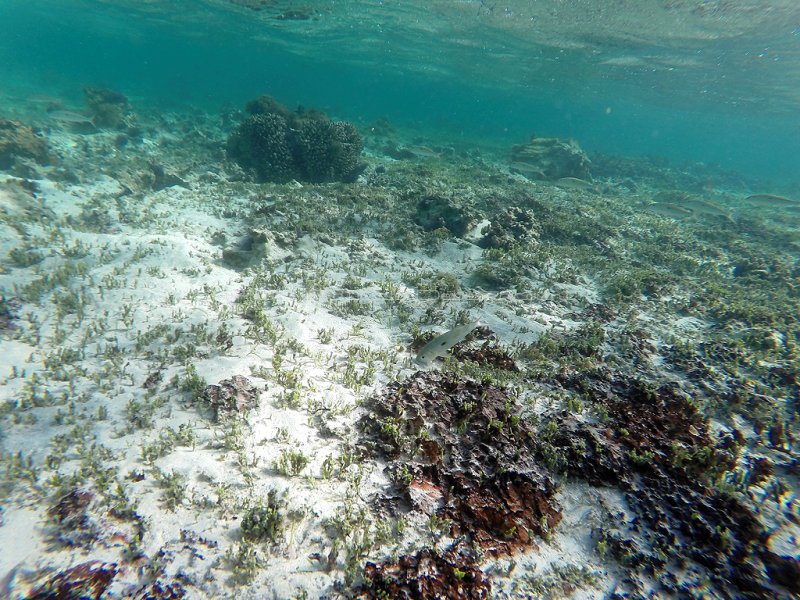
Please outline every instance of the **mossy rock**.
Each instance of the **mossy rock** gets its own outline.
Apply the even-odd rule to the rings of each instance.
[[[18,159],[23,158],[31,159],[40,165],[49,165],[51,160],[48,141],[41,131],[18,121],[6,120],[0,120],[0,169],[10,169]]]
[[[529,143],[513,146],[511,153],[511,165],[530,166],[535,178],[554,180],[567,177],[572,177],[582,179],[591,179],[589,168],[591,163],[588,157],[575,140],[570,139],[564,140],[553,138],[538,138],[531,136]]]
[[[485,230],[479,245],[484,248],[496,248],[509,249],[516,244],[532,244],[537,243],[541,227],[530,210],[512,207],[493,218],[489,226]]]
[[[453,236],[462,237],[475,222],[475,218],[471,211],[458,200],[453,198],[437,194],[430,194],[421,198],[418,202],[414,221],[426,231],[430,232],[445,227]]]

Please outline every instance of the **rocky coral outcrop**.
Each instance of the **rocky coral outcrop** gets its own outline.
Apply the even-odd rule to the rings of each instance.
[[[512,146],[510,170],[514,172],[518,172],[528,178],[546,180],[556,180],[567,177],[583,179],[591,179],[589,168],[591,163],[588,157],[575,140],[571,139],[562,140],[555,138],[537,138],[532,134],[530,141],[525,144],[516,145]]]
[[[253,172],[258,181],[284,182],[294,179],[312,182],[353,181],[364,167],[360,160],[363,144],[360,134],[353,124],[345,121],[332,121],[321,111],[299,108],[292,112],[269,96],[263,96],[247,103],[246,110],[252,114],[239,124],[227,139],[227,155],[245,169]]]
[[[300,171],[302,180],[315,182],[338,181],[352,181],[358,173],[359,159],[363,146],[360,134],[353,124],[346,122],[336,122],[317,119],[304,120],[296,136],[290,139],[294,142],[296,153],[295,161]]]
[[[254,171],[257,179],[261,181],[285,182],[296,176],[297,172],[287,138],[288,128],[286,120],[278,114],[256,114],[248,118],[235,128],[229,137],[227,143],[228,156],[237,162],[243,168]]]
[[[479,242],[480,247],[487,248],[508,249],[517,244],[535,244],[538,240],[541,227],[530,210],[515,207],[511,207],[493,218],[488,226],[484,229],[482,238]]]
[[[214,410],[215,420],[219,420],[219,416],[244,412],[258,405],[258,391],[255,387],[246,377],[235,374],[232,378],[220,381],[218,385],[208,385],[204,392],[204,396]]]
[[[471,209],[460,199],[437,193],[425,194],[418,202],[414,221],[426,231],[431,231],[441,228],[447,228],[453,236],[462,237],[477,220]]]
[[[13,120],[0,120],[0,169],[10,169],[21,159],[30,159],[40,165],[49,165],[51,159],[48,141],[40,130]]]
[[[108,129],[120,130],[125,129],[132,125],[133,113],[127,97],[123,93],[103,88],[85,87],[84,92],[84,98],[91,116],[92,122],[95,126]]]
[[[492,384],[432,372],[416,374],[409,379],[390,385],[385,393],[369,401],[369,412],[362,421],[364,429],[373,441],[375,450],[387,459],[396,482],[414,509],[452,522],[451,533],[455,536],[464,536],[493,556],[509,555],[536,545],[535,538],[547,538],[562,519],[561,509],[555,497],[555,485],[544,468],[535,461],[536,434],[519,415],[519,408],[505,390]]]

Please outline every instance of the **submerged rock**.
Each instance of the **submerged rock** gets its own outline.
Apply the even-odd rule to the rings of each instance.
[[[389,469],[395,476],[395,482],[415,510],[452,521],[451,535],[466,537],[491,555],[509,555],[536,545],[534,537],[547,538],[562,519],[561,509],[555,497],[555,485],[544,467],[535,461],[536,435],[519,415],[519,408],[505,390],[492,384],[433,372],[416,374],[407,380],[390,385],[386,391],[368,402],[369,411],[362,423],[377,452],[389,461]]]
[[[191,189],[189,184],[173,173],[167,172],[161,164],[152,161],[149,165],[152,177],[151,184],[152,191],[159,191],[168,187],[179,186],[187,189]]]
[[[84,92],[84,98],[91,116],[91,121],[94,126],[102,128],[119,130],[128,128],[132,123],[133,116],[131,107],[126,96],[120,92],[103,88],[85,87]]]
[[[462,237],[474,223],[476,219],[471,210],[464,205],[463,201],[450,197],[438,194],[429,194],[421,198],[418,202],[414,221],[426,231],[431,231],[441,228],[446,228],[453,236]]]
[[[18,121],[6,120],[0,120],[0,169],[10,169],[21,159],[31,159],[40,165],[49,165],[51,159],[48,142],[41,131]]]
[[[479,243],[482,248],[494,248],[509,249],[513,246],[520,244],[529,245],[538,242],[541,227],[530,210],[515,207],[511,207],[491,219],[491,223],[484,229],[483,236]]]
[[[590,162],[588,157],[575,140],[570,139],[564,140],[553,138],[537,138],[532,135],[529,143],[512,146],[510,170],[532,179],[553,180],[565,178],[591,179],[589,170]]]
[[[221,381],[216,385],[210,385],[205,389],[204,396],[214,410],[215,420],[218,420],[221,414],[241,413],[258,406],[258,391],[255,387],[245,376],[236,375],[231,378]]]

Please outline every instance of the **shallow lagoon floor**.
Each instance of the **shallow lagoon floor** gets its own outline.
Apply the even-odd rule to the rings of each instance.
[[[675,597],[723,598],[733,594],[786,598],[798,592],[797,434],[800,294],[796,212],[748,205],[755,184],[703,165],[672,166],[645,159],[594,156],[595,189],[564,188],[509,172],[506,153],[421,138],[428,153],[399,133],[393,143],[418,149],[403,161],[385,156],[386,138],[366,137],[365,172],[351,184],[255,184],[224,158],[225,131],[217,114],[141,113],[142,139],[123,144],[113,132],[84,134],[56,125],[47,136],[58,163],[24,176],[2,175],[0,227],[0,367],[0,589],[11,599],[72,587],[101,598],[401,597],[411,589],[470,597]],[[421,372],[411,359],[431,335],[477,319],[482,325],[448,357]],[[655,210],[653,200],[698,198],[722,208],[678,219]]]

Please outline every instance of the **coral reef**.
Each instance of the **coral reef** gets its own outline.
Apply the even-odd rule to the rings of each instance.
[[[297,129],[301,127],[305,121],[311,120],[322,121],[329,121],[328,115],[324,112],[314,108],[307,109],[302,106],[298,106],[296,110],[292,111],[269,95],[263,95],[255,99],[248,101],[245,106],[245,110],[252,115],[268,115],[272,114],[280,116],[286,120],[290,128]]]
[[[8,169],[14,167],[20,159],[30,159],[40,165],[49,165],[51,160],[48,142],[40,130],[24,124],[18,121],[8,120],[0,120],[0,169]]]
[[[416,374],[409,379],[391,384],[385,393],[372,399],[362,423],[377,452],[388,460],[396,483],[414,509],[452,521],[451,534],[465,536],[493,555],[508,555],[535,545],[534,537],[547,538],[561,519],[561,510],[555,498],[555,486],[546,471],[535,461],[536,435],[525,420],[521,419],[517,405],[505,390],[487,382],[479,382],[433,372]]]
[[[42,600],[82,598],[97,600],[102,596],[110,585],[117,573],[117,565],[112,563],[106,563],[98,561],[87,561],[60,572],[54,575],[29,595],[27,600]]]
[[[446,228],[453,235],[457,237],[463,236],[475,221],[474,215],[462,202],[455,198],[440,194],[428,194],[419,199],[414,221],[426,231],[431,231],[441,228]]]
[[[305,119],[293,140],[296,150],[296,161],[303,180],[315,182],[340,181],[354,181],[360,171],[359,159],[363,146],[360,134],[353,124],[341,121],[335,122],[316,119]]]
[[[582,179],[590,179],[590,160],[574,139],[561,140],[554,138],[537,138],[533,135],[528,143],[512,146],[510,170],[519,172],[528,178],[547,180],[557,180],[561,178],[572,177]]]
[[[628,584],[645,589],[655,582],[643,585],[643,579],[651,577],[665,590],[674,590],[678,584],[671,570],[677,565],[690,566],[709,580],[711,587],[725,597],[782,597],[776,582],[796,591],[797,585],[782,583],[798,565],[797,559],[777,555],[763,548],[769,535],[758,515],[720,485],[735,467],[742,439],[728,433],[713,440],[706,416],[702,416],[688,398],[671,386],[656,388],[616,372],[600,370],[593,374],[560,375],[551,380],[557,385],[580,394],[607,416],[601,423],[589,423],[566,413],[557,415],[551,437],[539,448],[554,466],[597,486],[615,486],[625,491],[628,503],[649,528],[645,536],[655,552],[641,548],[641,542],[614,532],[600,532],[600,538],[624,564],[635,567]]]
[[[245,169],[252,170],[259,181],[285,182],[294,179],[313,182],[353,181],[363,169],[363,165],[359,160],[363,146],[362,138],[354,125],[345,121],[330,121],[324,113],[312,109],[306,110],[301,107],[292,112],[269,96],[263,96],[247,103],[246,110],[252,114],[239,124],[227,139],[227,155]]]
[[[243,168],[253,170],[258,181],[286,182],[299,175],[288,141],[288,124],[282,116],[275,114],[257,114],[251,116],[237,126],[227,139],[227,152],[229,157],[233,159]]]

